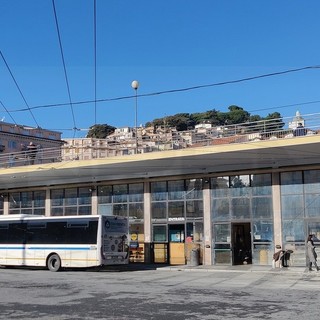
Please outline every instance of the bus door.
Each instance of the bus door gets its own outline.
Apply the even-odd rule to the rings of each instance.
[[[173,224],[168,226],[169,240],[169,263],[172,265],[178,265],[185,264],[185,250],[184,246],[185,238],[185,228],[184,224]]]
[[[233,265],[252,264],[252,257],[251,250],[252,246],[251,239],[251,230],[250,223],[232,223],[232,255]]]

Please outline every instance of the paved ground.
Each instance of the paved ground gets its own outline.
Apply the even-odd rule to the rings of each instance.
[[[289,268],[275,269],[246,266],[236,267],[179,267],[137,265],[96,271],[72,270],[55,273],[44,270],[12,269],[0,269],[0,319],[110,319],[121,320],[128,319],[153,320],[172,319],[177,320],[192,319],[196,320],[217,319],[288,319],[292,320],[306,318],[319,319],[320,287],[320,273],[316,272],[309,273],[303,268]]]

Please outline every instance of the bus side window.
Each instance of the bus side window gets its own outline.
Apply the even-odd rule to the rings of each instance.
[[[8,239],[8,233],[9,225],[7,224],[0,224],[0,244],[4,244],[7,243]]]
[[[12,223],[9,228],[8,235],[8,243],[11,244],[25,244],[26,242],[26,223]]]

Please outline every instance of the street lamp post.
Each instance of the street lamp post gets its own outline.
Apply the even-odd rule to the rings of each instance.
[[[137,80],[133,80],[135,81],[132,81],[131,86],[135,91],[135,152],[137,155],[138,151],[138,142],[137,125],[137,120],[138,106],[138,102],[137,91],[139,87],[139,82]]]

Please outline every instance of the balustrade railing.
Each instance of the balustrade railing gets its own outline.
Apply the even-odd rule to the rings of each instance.
[[[27,151],[0,154],[0,168],[7,168],[30,165],[37,165],[65,161],[88,160],[93,159],[128,155],[136,153],[144,153],[204,146],[237,143],[247,143],[253,141],[294,138],[296,137],[294,129],[299,122],[305,125],[305,129],[297,136],[306,135],[312,135],[320,133],[320,114],[310,114],[301,116],[301,119],[292,117],[242,123],[238,124],[227,124],[211,128],[199,128],[192,130],[176,132],[176,131],[168,132],[168,127],[165,132],[156,136],[143,136],[138,134],[138,141],[133,138],[126,141],[112,141],[107,138],[103,140],[99,139],[93,140],[91,144],[87,145],[72,145],[66,144],[59,148],[48,148],[38,149],[32,154]],[[138,145],[136,148],[136,141]]]

